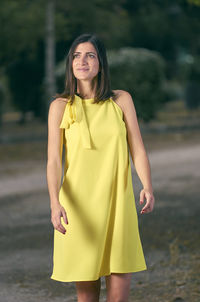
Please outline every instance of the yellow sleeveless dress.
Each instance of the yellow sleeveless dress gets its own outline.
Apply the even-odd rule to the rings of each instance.
[[[131,167],[129,157],[126,127],[121,109],[112,98],[93,105],[93,99],[83,99],[76,95],[73,105],[67,103],[60,126],[63,130],[65,151],[65,158],[64,175],[59,194],[59,201],[66,211],[69,224],[67,225],[61,220],[66,230],[65,235],[54,229],[53,271],[50,279],[64,282],[96,280],[100,277],[114,273],[122,273],[142,271],[147,269],[140,238],[138,226],[138,221],[132,183]]]

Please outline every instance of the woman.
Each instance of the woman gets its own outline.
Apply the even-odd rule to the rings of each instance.
[[[49,110],[48,125],[48,151],[47,178],[51,209],[51,220],[54,227],[54,250],[52,279],[63,282],[76,282],[78,302],[99,301],[101,282],[101,277],[105,276],[107,291],[107,302],[128,301],[132,272],[145,270],[146,266],[139,234],[137,215],[132,184],[131,167],[129,159],[129,150],[138,175],[143,185],[140,195],[140,204],[146,203],[141,210],[141,214],[153,211],[154,202],[149,163],[140,133],[132,97],[128,92],[121,90],[112,91],[110,87],[109,74],[105,48],[102,42],[94,34],[83,34],[74,40],[67,56],[65,92],[51,102]],[[63,143],[65,147],[64,179],[60,188],[62,172],[62,157]]]

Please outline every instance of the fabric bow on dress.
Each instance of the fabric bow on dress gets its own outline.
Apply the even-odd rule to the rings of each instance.
[[[72,104],[68,101],[64,111],[63,117],[59,128],[64,128],[68,129],[69,128],[71,124],[75,123],[75,122],[79,124],[80,134],[82,142],[83,148],[89,149],[93,148],[91,146],[91,139],[90,134],[85,115],[85,112],[82,103],[82,99],[79,97],[75,95],[75,98],[73,104]]]

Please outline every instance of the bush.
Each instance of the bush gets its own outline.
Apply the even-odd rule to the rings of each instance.
[[[138,117],[147,122],[154,118],[158,109],[168,100],[168,96],[164,88],[165,80],[165,72],[164,74],[165,64],[164,59],[156,52],[145,49],[127,47],[129,48],[122,48],[118,50],[111,50],[107,52],[110,69],[112,89],[122,89],[128,91],[133,97]]]
[[[199,86],[200,80],[200,57],[194,57],[189,69],[186,83],[185,92],[185,99],[186,105],[188,109],[197,109],[200,105],[200,84]]]

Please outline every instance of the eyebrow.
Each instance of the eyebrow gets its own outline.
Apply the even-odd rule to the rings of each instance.
[[[93,52],[86,52],[86,54],[92,54],[97,55]],[[80,54],[82,52],[76,52],[78,51],[74,52],[73,54],[78,53]]]

